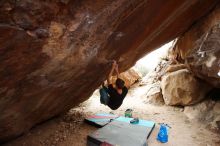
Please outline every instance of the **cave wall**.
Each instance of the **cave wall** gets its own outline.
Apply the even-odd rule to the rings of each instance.
[[[220,5],[217,5],[213,11],[208,15],[204,17],[189,29],[184,35],[180,36],[175,44],[174,48],[172,48],[172,51],[177,60],[187,65],[190,71],[192,71],[194,75],[206,81],[210,84],[217,88],[220,88]]]
[[[110,69],[110,60],[114,59],[119,61],[120,70],[123,71],[129,68],[140,58],[156,48],[186,32],[190,26],[213,9],[219,0],[184,0],[180,1],[174,0],[168,0],[165,2],[162,0],[116,0],[112,1],[106,0],[58,0],[54,1],[32,0],[24,0],[20,1],[8,0],[1,0],[0,3],[0,103],[0,141],[2,142],[15,137],[25,132],[38,123],[57,115],[86,100],[91,94],[105,79]]]

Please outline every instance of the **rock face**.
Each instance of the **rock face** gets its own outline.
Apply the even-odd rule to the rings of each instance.
[[[165,67],[164,65],[165,63],[161,60],[160,64],[155,68],[156,69],[150,72],[142,79],[142,83],[140,83],[140,86],[144,86],[143,85],[147,87],[146,89],[146,93],[144,98],[146,98],[146,102],[156,105],[160,105],[164,104],[164,101],[162,96],[161,85],[160,76],[163,71]]]
[[[149,103],[156,105],[160,105],[164,104],[164,102],[161,89],[160,84],[160,82],[156,82],[156,83],[150,85],[149,89],[146,95],[147,101]]]
[[[184,106],[187,105],[194,104],[202,100],[206,95],[210,89],[210,86],[194,77],[187,69],[182,69],[177,71],[169,73],[164,76],[163,76],[161,84],[162,92],[165,103],[165,104],[170,105],[180,105]]]
[[[192,120],[204,122],[204,123],[209,125],[211,128],[216,129],[216,128],[220,129],[220,101],[216,102],[209,99],[195,105],[190,106],[186,106],[184,109],[184,112],[188,118]]]
[[[197,76],[205,80],[216,87],[220,88],[220,33],[220,24],[219,26],[220,18],[220,6],[217,6],[215,10],[208,16],[203,18],[200,22],[195,25],[187,32],[182,36],[179,38],[174,48],[174,53],[175,51],[178,57],[177,59],[181,60],[186,64],[187,64],[192,72]]]
[[[0,1],[0,105],[0,141],[2,142],[19,135],[26,131],[36,124],[68,110],[72,107],[87,99],[92,92],[104,81],[110,69],[108,61],[113,59],[118,60],[122,70],[125,70],[132,66],[138,59],[147,53],[182,34],[193,24],[217,5],[218,0],[192,0],[194,1],[184,0],[180,1],[172,0],[166,2],[162,1],[148,0],[120,0],[114,1],[104,0],[100,1],[82,0],[61,0],[51,1],[31,0],[13,1]]]

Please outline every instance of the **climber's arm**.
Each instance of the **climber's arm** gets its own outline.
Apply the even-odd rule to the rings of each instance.
[[[118,68],[118,64],[116,64],[115,69],[117,77],[118,78],[119,78],[119,74],[120,76]]]
[[[111,78],[116,66],[116,61],[113,61],[112,67],[107,79],[107,83],[108,85],[112,84],[111,79]]]

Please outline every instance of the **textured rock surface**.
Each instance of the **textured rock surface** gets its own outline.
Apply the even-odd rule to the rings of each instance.
[[[154,49],[184,33],[190,26],[207,13],[217,4],[218,0],[195,0],[191,1],[187,0],[178,1],[174,0],[165,1],[151,0],[119,0],[115,1],[103,0],[84,0],[80,1],[76,0],[62,0],[51,1],[33,0],[11,1],[1,0],[0,3],[0,103],[0,141],[4,141],[17,136],[26,131],[36,124],[68,110],[72,107],[87,99],[92,92],[104,81],[109,71],[108,61],[114,59],[119,61],[122,70],[127,69],[133,65],[137,59]]]
[[[184,35],[180,37],[175,46],[174,51],[175,51],[177,55],[179,60],[183,60],[189,67],[191,71],[192,70],[194,74],[210,83],[215,86],[219,88],[220,88],[220,33],[220,5],[216,7],[216,8],[209,16],[205,17],[195,25],[186,33]]]
[[[141,84],[140,82],[140,86],[144,86],[148,87],[144,90],[146,90],[146,92],[143,98],[147,99],[146,100],[146,102],[156,105],[160,105],[164,104],[164,100],[163,100],[161,88],[161,83],[159,82],[161,82],[158,76],[160,76],[160,72],[162,71],[164,66],[162,64],[163,61],[160,62],[162,63],[158,65],[155,70],[154,70],[150,72],[143,78]]]
[[[210,86],[207,84],[196,78],[186,69],[182,69],[174,72],[169,73],[164,76],[163,77],[161,83],[162,92],[165,103],[165,104],[170,105],[187,105],[194,104],[202,100],[210,90]]]
[[[217,102],[210,100],[206,100],[202,102],[195,105],[190,106],[186,106],[184,109],[184,113],[186,114],[189,119],[204,122],[206,124],[210,125],[212,129],[216,128],[220,128],[220,124],[219,126],[220,120],[220,103],[219,101]]]
[[[172,65],[169,65],[166,69],[164,74],[171,72],[173,72],[183,69],[187,69],[187,66],[184,64],[176,64]]]
[[[126,88],[127,86],[128,88],[135,83],[138,82],[141,77],[140,76],[138,73],[138,71],[137,73],[134,69],[130,69],[126,71],[119,74],[121,75],[119,77],[125,81]],[[115,82],[117,78],[115,76],[113,79],[113,82]]]
[[[164,102],[161,89],[160,82],[156,82],[156,83],[150,85],[149,89],[146,95],[147,101],[147,102],[152,104],[159,105],[164,104]]]

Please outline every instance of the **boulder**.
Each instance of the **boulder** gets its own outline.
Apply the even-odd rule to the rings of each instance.
[[[157,105],[161,105],[165,103],[164,102],[161,89],[160,84],[160,82],[156,82],[152,84],[147,85],[149,86],[149,90],[147,91],[145,99],[146,97],[147,99],[146,101],[151,104]]]
[[[146,88],[145,87],[146,92],[144,96],[142,97],[146,99],[145,101],[148,103],[156,105],[160,105],[164,104],[164,101],[162,95],[161,87],[159,77],[158,78],[160,71],[161,71],[163,66],[161,64],[163,63],[159,62],[161,63],[154,69],[156,70],[150,71],[143,79],[142,77],[142,81],[139,84],[139,86],[145,86]]]
[[[218,5],[212,13],[202,19],[197,23],[190,28],[185,34],[180,37],[179,38],[174,47],[173,50],[176,54],[178,60],[181,61],[186,64],[193,73],[193,74],[202,79],[205,80],[214,86],[218,88],[220,88],[220,37],[220,24],[219,26],[220,18],[220,6]]]
[[[105,80],[110,70],[109,64],[113,59],[119,61],[120,71],[125,71],[135,64],[137,60],[146,54],[179,36],[186,32],[190,27],[202,17],[209,13],[219,2],[219,0],[183,0],[179,1],[171,0],[166,2],[162,1],[148,0],[119,0],[115,1],[105,0],[57,0],[53,1],[31,0],[4,0],[0,2],[0,107],[0,141],[2,142],[20,135],[38,123],[46,120],[67,111],[71,108],[88,99],[94,90]]]
[[[159,92],[153,92],[152,94],[150,90],[149,93],[147,96],[147,102],[154,105],[164,105],[164,102],[163,97],[161,91]]]
[[[183,69],[187,69],[187,66],[184,64],[177,64],[173,65],[169,65],[166,69],[164,74],[171,72],[173,72]]]
[[[203,99],[204,99],[206,95],[210,90],[211,86],[202,81],[196,78],[186,69],[182,69],[177,71],[169,73],[163,76],[161,83],[162,92],[165,103],[165,104],[170,105],[183,105],[181,106],[189,105],[197,103]]]
[[[126,87],[130,88],[130,86],[131,86],[135,83],[139,81],[141,78],[139,74],[138,75],[138,71],[137,73],[134,69],[130,69],[128,70],[119,74],[121,75],[119,77],[125,81],[125,83]],[[113,78],[113,82],[115,82],[117,78],[116,77],[115,75]]]
[[[180,64],[182,63],[175,62],[172,60],[166,60],[168,61],[162,60],[158,66],[157,66],[156,70],[157,74],[157,77],[160,81],[162,77],[168,73],[177,71],[178,70],[185,69],[188,67],[184,64]]]

